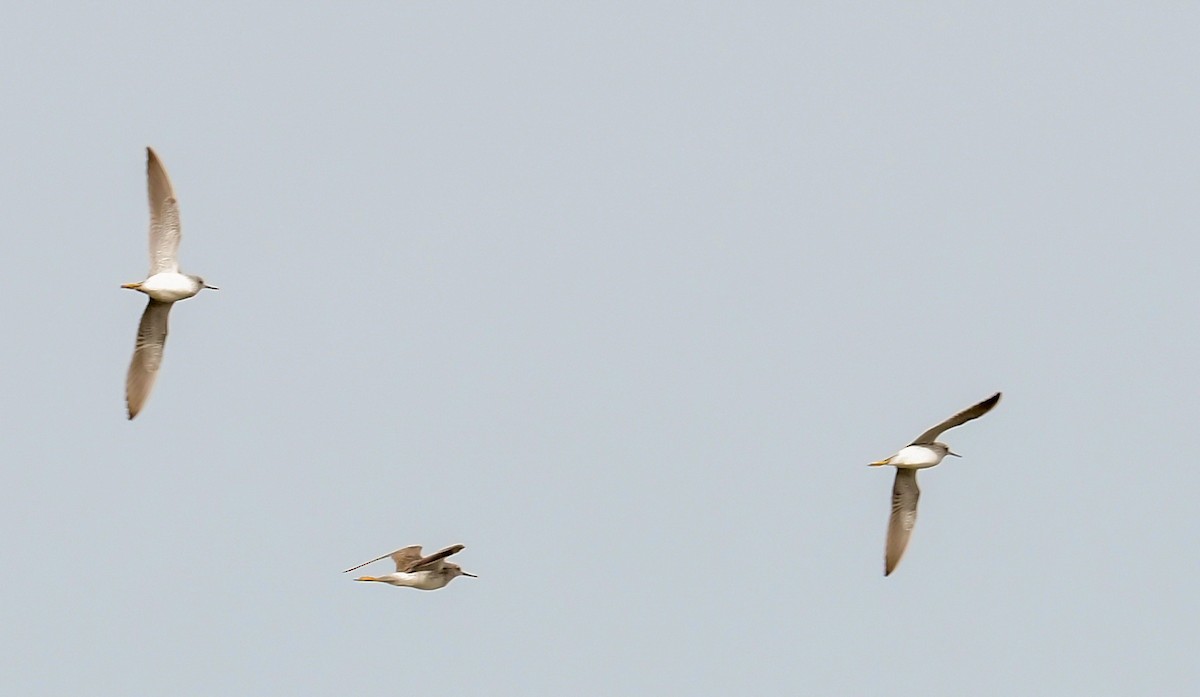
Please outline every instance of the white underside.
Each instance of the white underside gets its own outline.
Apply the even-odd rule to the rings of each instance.
[[[397,586],[416,588],[422,590],[435,590],[444,587],[451,577],[447,575],[426,571],[419,571],[413,573],[395,572],[384,576],[376,577],[381,581]]]
[[[909,445],[888,459],[888,465],[906,468],[916,469],[932,467],[940,463],[944,457],[942,453],[927,447],[919,445]]]
[[[173,272],[162,272],[154,275],[143,281],[138,289],[148,295],[155,300],[162,302],[174,302],[194,296],[200,291],[201,285],[187,276]]]

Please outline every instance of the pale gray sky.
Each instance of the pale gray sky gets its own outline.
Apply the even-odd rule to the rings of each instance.
[[[1200,618],[1195,448],[1200,163],[1200,9],[1165,3],[848,4],[640,2],[226,3],[40,4],[8,12],[0,32],[4,257],[1,527],[3,535],[0,691],[14,695],[322,695],[436,690],[461,695],[1182,695],[1200,680],[1193,647]],[[144,297],[117,287],[146,273],[145,145],[155,146],[172,175],[183,210],[182,266],[222,288],[175,307],[162,377],[142,416],[125,421],[122,386]],[[993,413],[946,436],[963,457],[922,475],[921,521],[894,577],[881,576],[892,472],[867,469],[930,425],[999,389],[1006,397]],[[354,583],[339,570],[405,544],[459,543],[468,577],[434,593]]]

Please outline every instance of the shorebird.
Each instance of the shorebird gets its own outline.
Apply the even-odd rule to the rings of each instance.
[[[150,297],[139,324],[133,357],[127,374],[126,391],[128,418],[133,419],[143,407],[154,385],[162,359],[168,328],[168,315],[174,302],[192,297],[202,289],[219,290],[204,283],[202,277],[180,273],[177,256],[181,233],[178,203],[167,172],[153,149],[147,147],[147,172],[150,213],[149,243],[150,251],[150,267],[148,277],[142,282],[122,284],[122,288],[138,290]]]
[[[460,543],[444,549],[431,555],[422,557],[420,545],[408,546],[346,570],[344,574],[380,560],[390,557],[396,565],[396,572],[377,577],[364,576],[354,579],[358,581],[371,581],[416,588],[422,590],[434,590],[442,588],[458,576],[478,577],[462,570],[458,565],[443,560],[465,548]]]
[[[895,569],[904,553],[916,521],[917,505],[920,492],[917,483],[916,470],[936,466],[948,455],[962,457],[950,450],[949,446],[936,440],[939,435],[948,430],[984,415],[996,405],[1002,396],[998,393],[956,414],[921,434],[912,443],[886,459],[870,463],[870,467],[889,465],[896,467],[896,475],[893,488],[891,512],[888,529],[885,556],[885,576],[890,575]]]

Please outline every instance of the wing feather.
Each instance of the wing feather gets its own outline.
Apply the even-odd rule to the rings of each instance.
[[[148,398],[156,380],[161,363],[168,331],[168,317],[172,303],[165,303],[150,299],[145,309],[139,324],[134,353],[127,374],[126,390],[128,418],[132,419],[140,412]]]
[[[443,565],[443,560],[448,557],[459,552],[464,549],[464,545],[458,544],[446,548],[426,557],[420,558],[410,563],[407,568],[401,570],[410,572],[424,570],[440,570]]]
[[[150,247],[150,265],[149,276],[164,272],[178,272],[179,268],[177,257],[181,236],[181,226],[178,206],[172,184],[164,167],[154,150],[147,147],[147,171],[150,218],[149,243]]]
[[[343,571],[344,574],[370,564],[391,557],[397,564],[397,570],[400,571],[401,559],[408,558],[420,558],[420,546],[410,546],[378,557]]]
[[[917,482],[915,469],[897,468],[892,497],[892,504],[887,536],[885,559],[885,576],[890,575],[895,569],[906,550],[917,515],[917,505],[920,493]]]
[[[391,557],[396,566],[396,571],[406,573],[424,570],[433,570],[440,569],[444,559],[464,549],[464,545],[453,545],[423,558],[421,553],[422,547],[418,545],[412,545],[381,556],[346,570],[342,573],[350,572],[369,564]]]
[[[407,572],[412,564],[420,560],[422,556],[422,547],[419,545],[413,545],[397,550],[389,555],[395,564],[397,572]]]
[[[990,397],[956,414],[926,431],[916,438],[910,445],[928,444],[936,441],[940,434],[950,429],[982,416],[991,410],[999,401],[1002,393],[998,392]]]

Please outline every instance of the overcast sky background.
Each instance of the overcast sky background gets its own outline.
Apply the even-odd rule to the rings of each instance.
[[[437,690],[460,695],[1181,695],[1200,681],[1194,647],[1200,621],[1196,451],[1200,186],[1200,8],[1120,3],[870,4],[639,2],[159,3],[24,5],[0,25],[3,322],[0,691],[13,695],[320,695]],[[161,154],[181,199],[183,268],[221,287],[175,307],[160,382],[137,421],[124,419],[123,383],[145,297],[118,287],[146,275],[145,145]],[[893,472],[866,468],[938,421],[1000,389],[1006,396],[993,413],[944,437],[964,457],[922,474],[920,518],[905,560],[890,579],[881,570]],[[456,561],[475,574],[434,593],[354,582],[340,570],[409,543],[434,548],[465,543]]]

